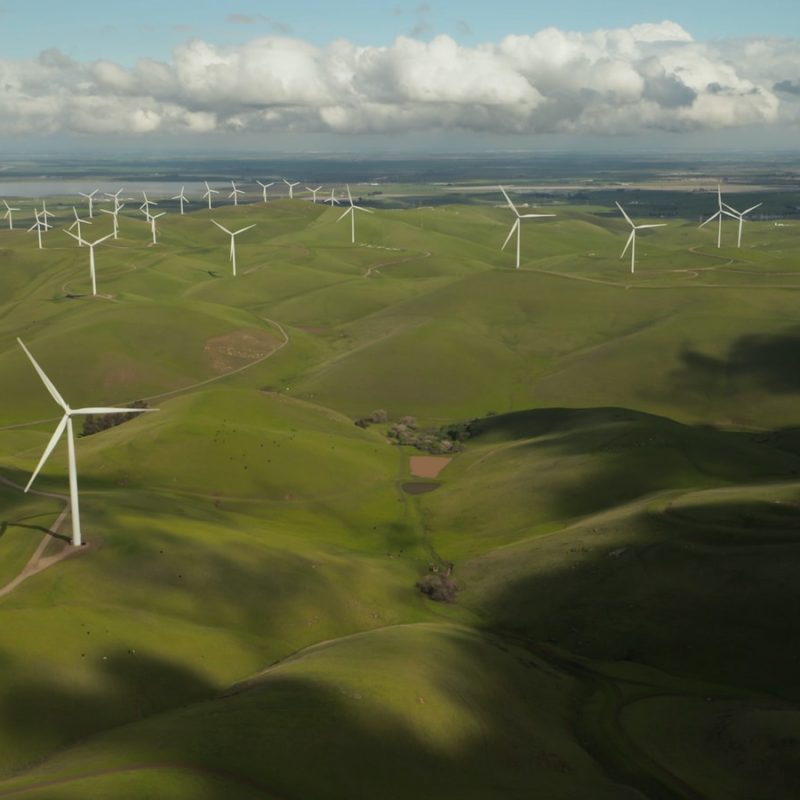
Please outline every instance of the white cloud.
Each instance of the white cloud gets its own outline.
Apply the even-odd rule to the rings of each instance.
[[[753,125],[798,124],[800,112],[800,43],[797,39],[697,42],[677,23],[667,21],[580,33],[549,28],[530,35],[511,35],[499,42],[466,47],[444,34],[425,42],[401,36],[389,47],[363,47],[341,39],[323,48],[286,36],[268,36],[234,47],[221,47],[196,39],[177,47],[169,63],[143,58],[131,68],[108,61],[79,63],[52,48],[31,61],[0,59],[0,133],[59,132],[106,134],[248,131],[366,133],[415,131],[546,132],[628,134],[651,130],[688,131]]]

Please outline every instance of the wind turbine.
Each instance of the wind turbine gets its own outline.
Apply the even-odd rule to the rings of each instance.
[[[272,182],[265,184],[260,181],[256,180],[256,181],[262,188],[263,197],[263,201],[266,205],[267,201],[267,189],[275,184]]]
[[[631,247],[631,273],[635,272],[635,256],[636,234],[638,230],[661,227],[666,226],[667,223],[635,225],[631,219],[619,203],[615,201],[617,206],[631,227],[631,233],[620,257],[621,258],[625,256],[629,246]]]
[[[79,192],[79,195],[88,198],[89,214],[89,218],[92,219],[93,217],[93,203],[95,194],[100,190],[95,188],[91,193],[87,193]]]
[[[38,249],[43,249],[42,232],[48,230],[50,226],[46,223],[46,218],[42,219],[38,210],[34,209],[34,212],[36,221],[28,230],[28,232],[35,230],[37,231],[38,243]]]
[[[119,211],[123,204],[120,203],[120,195],[125,189],[121,188],[115,193],[104,193],[105,196],[114,200],[115,211]]]
[[[320,186],[319,186],[315,189],[313,189],[307,186],[305,187],[308,191],[312,193],[312,202],[316,204],[317,200],[316,199],[317,192],[319,192],[322,188],[321,184]]]
[[[231,237],[230,248],[230,260],[232,264],[233,277],[237,275],[236,268],[236,261],[235,238],[237,235],[254,227],[255,227],[255,223],[246,227],[233,232],[229,230],[214,220],[212,221],[215,225]]]
[[[289,200],[293,199],[293,187],[299,185],[299,181],[292,183],[291,183],[284,178],[283,181],[288,187],[289,189]]]
[[[150,206],[159,204],[155,201],[149,201],[147,197],[146,192],[143,190],[142,192],[144,200],[139,209],[143,211],[149,222],[150,216]]]
[[[112,237],[113,233],[105,236],[92,243],[82,239],[67,230],[66,233],[74,238],[82,245],[87,245],[90,249],[90,272],[92,284],[92,293],[95,297],[97,293],[96,286],[95,256],[94,251],[95,246]]]
[[[210,210],[212,207],[212,195],[220,192],[214,189],[211,189],[207,181],[203,181],[206,187],[206,192],[203,194],[202,199],[207,199],[208,203],[208,209]]]
[[[373,214],[374,211],[354,204],[350,190],[349,185],[347,185],[347,192],[350,205],[338,219],[337,222],[340,221],[349,214],[351,215],[351,239],[352,243],[355,243],[355,211],[358,210]]]
[[[9,223],[9,230],[13,230],[13,212],[19,212],[21,209],[9,206],[6,200],[2,200],[6,208],[6,212],[3,219],[8,219]]]
[[[331,204],[330,205],[332,209],[334,205],[338,205],[340,204],[339,200],[335,198],[335,191],[332,187],[330,197],[323,202]]]
[[[115,201],[115,206],[114,210],[101,209],[101,213],[106,213],[112,215],[113,221],[113,236],[115,240],[118,239],[118,215],[120,211],[124,208],[125,203],[121,203],[117,204]]]
[[[516,232],[517,236],[516,245],[516,268],[520,269],[521,233],[521,220],[529,218],[555,217],[555,214],[530,214],[520,215],[517,209],[512,202],[502,186],[499,187],[505,197],[508,204],[515,214],[516,219],[501,249],[504,250],[514,233]]]
[[[238,206],[238,195],[243,195],[246,193],[242,190],[238,189],[233,181],[231,181],[232,188],[232,192],[228,196],[228,198],[233,198],[235,206]]]
[[[743,225],[744,217],[746,215],[762,205],[764,203],[759,203],[749,208],[744,211],[740,212],[726,203],[722,204],[739,222],[737,247],[741,248]]]
[[[47,210],[46,205],[46,199],[42,200],[43,207],[41,213],[45,223],[47,224],[47,228],[51,227],[47,221],[47,217],[51,217],[55,218],[55,215]]]
[[[82,545],[78,496],[77,469],[75,450],[75,440],[72,417],[76,415],[101,414],[118,414],[141,413],[158,410],[147,408],[91,407],[76,409],[71,409],[22,341],[17,339],[51,396],[65,413],[57,426],[40,460],[25,489],[26,494],[66,429],[67,434],[70,494],[72,525],[72,545],[77,547]]]
[[[85,220],[80,218],[74,206],[73,205],[73,210],[75,221],[69,226],[68,231],[70,231],[77,226],[78,234],[79,246],[83,246],[83,241],[81,229],[81,224],[92,224],[89,220]]]
[[[161,212],[161,213],[154,215],[147,214],[147,219],[150,224],[152,235],[152,245],[157,245],[157,236],[156,221],[159,217],[164,216],[166,212]]]
[[[186,186],[182,186],[180,193],[176,196],[171,198],[173,200],[180,200],[180,214],[184,216],[184,203],[192,203],[186,197],[184,191]]]
[[[699,228],[703,227],[707,224],[715,219],[718,219],[718,248],[721,248],[721,242],[722,224],[723,214],[732,217],[735,216],[726,209],[726,204],[723,203],[721,195],[721,187],[718,183],[718,210],[710,217],[701,224]]]

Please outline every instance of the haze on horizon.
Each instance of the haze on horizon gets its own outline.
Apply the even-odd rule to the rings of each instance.
[[[108,153],[123,149],[151,152],[247,151],[396,152],[475,152],[481,150],[597,150],[601,151],[795,149],[800,119],[800,38],[782,32],[799,30],[797,6],[776,0],[756,9],[732,9],[720,3],[673,3],[668,20],[647,4],[616,2],[605,8],[580,0],[562,3],[549,14],[504,0],[494,4],[439,2],[403,5],[381,10],[355,0],[334,6],[313,2],[293,6],[246,0],[220,8],[211,3],[171,2],[168,10],[150,0],[121,10],[92,0],[74,8],[47,2],[24,7],[0,5],[0,145],[7,154],[55,152]]]

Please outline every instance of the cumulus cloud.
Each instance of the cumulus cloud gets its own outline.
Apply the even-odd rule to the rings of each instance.
[[[796,124],[800,119],[800,43],[797,39],[743,40],[702,43],[673,21],[581,33],[552,28],[468,47],[443,34],[427,42],[401,36],[388,46],[359,46],[341,39],[322,48],[286,35],[264,37],[230,48],[195,39],[177,47],[169,61],[142,59],[130,68],[110,61],[78,62],[51,48],[30,61],[0,59],[0,132],[8,134],[74,132],[92,134],[245,131],[365,133],[469,130],[478,132],[629,134],[651,130],[691,131],[755,125]],[[411,12],[424,17],[429,12],[424,4]]]

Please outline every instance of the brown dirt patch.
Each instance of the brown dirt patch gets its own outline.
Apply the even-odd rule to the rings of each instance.
[[[205,345],[204,352],[215,372],[223,374],[240,367],[248,363],[267,356],[278,344],[274,336],[267,331],[256,329],[245,329],[236,331],[208,340]]]
[[[410,456],[410,470],[411,474],[417,477],[432,478],[436,478],[453,459],[449,456]]]

